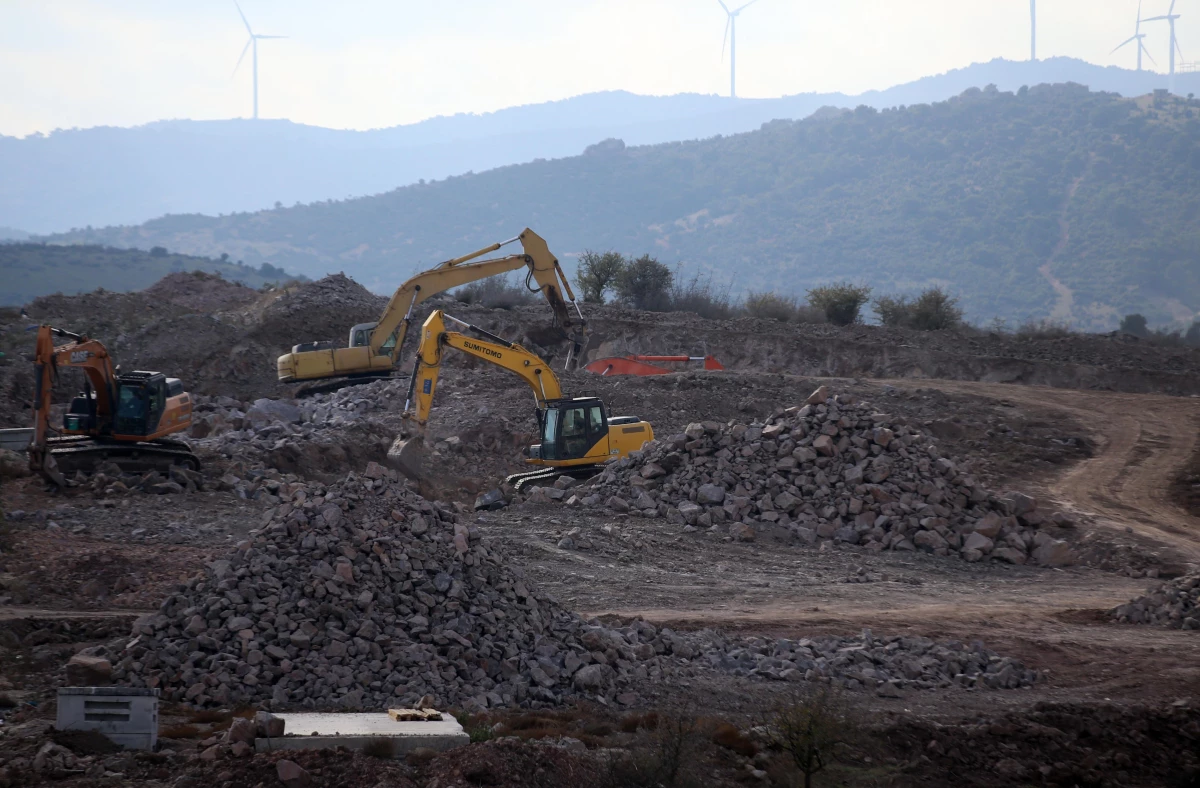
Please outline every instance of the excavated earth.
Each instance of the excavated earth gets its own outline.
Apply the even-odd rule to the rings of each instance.
[[[29,421],[31,324],[48,322],[102,338],[125,368],[156,368],[178,376],[199,396],[191,443],[205,464],[200,477],[132,478],[113,470],[55,494],[7,458],[0,465],[0,786],[63,783],[252,786],[278,783],[277,756],[238,757],[226,737],[234,710],[197,712],[185,702],[194,699],[286,706],[316,687],[317,705],[343,709],[357,685],[346,673],[377,673],[352,703],[430,692],[462,709],[478,743],[447,754],[398,762],[333,750],[295,758],[313,785],[653,785],[628,769],[675,745],[687,754],[678,785],[789,785],[778,751],[756,736],[774,709],[808,687],[837,686],[856,733],[826,778],[844,785],[1195,785],[1200,764],[1200,653],[1191,617],[1200,544],[1194,505],[1199,464],[1200,355],[1114,336],[1023,339],[1001,334],[913,333],[873,327],[834,328],[592,308],[589,358],[629,352],[715,354],[728,370],[635,378],[563,373],[567,390],[599,394],[615,414],[645,417],[664,440],[697,423],[761,426],[822,386],[932,444],[1000,504],[1027,495],[1051,521],[1029,526],[1071,546],[1069,566],[965,561],[921,549],[896,551],[760,527],[752,540],[640,512],[566,503],[519,496],[501,510],[474,512],[473,501],[521,466],[520,447],[534,439],[531,396],[512,377],[458,358],[447,363],[433,416],[428,479],[408,486],[379,466],[398,427],[406,388],[401,378],[294,402],[274,378],[274,357],[301,340],[342,339],[351,324],[375,319],[382,301],[343,277],[267,293],[179,273],[143,293],[42,298],[27,307],[31,318],[0,314],[0,427],[25,426]],[[66,661],[78,653],[109,664],[120,682],[158,655],[157,681],[182,703],[164,706],[164,751],[150,756],[105,752],[99,743],[46,734]],[[557,622],[538,637],[519,627],[485,636],[504,666],[459,664],[483,635],[471,617],[501,611],[511,572],[529,589],[520,610]],[[493,310],[446,301],[447,312],[563,360],[539,307]],[[191,651],[186,627],[211,632],[211,665],[237,683],[208,682],[199,662],[168,666]],[[419,557],[428,577],[397,594],[365,576]],[[244,678],[279,679],[283,659],[302,672],[278,694]],[[476,611],[464,616],[440,596],[457,582]],[[416,512],[438,511],[427,533],[411,533]],[[126,651],[135,628],[161,647]],[[77,384],[66,374],[55,397],[62,402]],[[248,630],[254,649],[227,651]],[[444,674],[420,673],[421,653]],[[327,600],[352,591],[339,614]],[[281,583],[291,598],[254,583]],[[213,607],[213,587],[228,600]]]

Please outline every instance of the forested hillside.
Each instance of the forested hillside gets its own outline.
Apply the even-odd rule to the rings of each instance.
[[[26,305],[36,297],[56,293],[71,295],[102,289],[115,292],[144,290],[172,272],[201,271],[219,274],[225,279],[257,288],[269,283],[280,283],[298,278],[268,264],[251,267],[238,262],[170,253],[161,248],[150,251],[109,248],[93,245],[51,245],[36,243],[0,243],[0,306]]]
[[[803,119],[822,106],[852,108],[863,104],[877,108],[942,101],[969,88],[994,84],[1007,91],[1021,86],[1072,82],[1130,97],[1167,87],[1166,75],[1091,64],[1063,56],[1032,62],[995,60],[861,94],[809,93],[766,99],[690,94],[645,97],[618,90],[487,112],[438,117],[407,125],[362,131],[321,128],[279,120],[167,120],[133,128],[66,129],[19,139],[0,135],[0,222],[32,233],[48,233],[83,227],[138,223],[166,214],[193,213],[217,214],[376,194],[409,184],[545,158],[575,156],[600,139],[618,137],[633,146],[748,132],[773,119]],[[1177,93],[1200,92],[1200,72],[1177,76]]]
[[[403,188],[374,197],[223,217],[169,216],[135,228],[110,228],[60,237],[117,245],[160,245],[204,255],[225,252],[254,263],[266,261],[311,275],[343,270],[378,291],[388,291],[412,271],[533,226],[564,260],[587,248],[651,253],[739,290],[768,288],[798,292],[818,283],[849,278],[888,291],[910,291],[936,282],[959,294],[971,320],[1054,317],[1083,328],[1112,329],[1121,313],[1140,310],[1155,322],[1189,318],[1200,306],[1200,103],[1163,95],[1131,100],[1068,84],[1017,91],[972,90],[946,102],[888,110],[829,111],[804,121],[775,121],[754,132],[699,141],[631,148],[611,143],[578,157],[520,165]]]

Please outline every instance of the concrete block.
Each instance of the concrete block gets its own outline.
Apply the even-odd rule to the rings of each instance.
[[[286,713],[275,715],[285,721],[284,736],[280,738],[257,738],[254,744],[258,752],[285,750],[334,748],[339,746],[360,750],[369,744],[390,740],[392,757],[402,758],[417,748],[428,748],[439,752],[469,744],[470,737],[449,713],[443,713],[443,719],[438,721],[394,721],[385,713]]]
[[[63,687],[58,690],[57,703],[56,730],[87,730],[100,732],[115,743],[127,749],[153,750],[157,743],[158,723],[158,689],[120,687]]]

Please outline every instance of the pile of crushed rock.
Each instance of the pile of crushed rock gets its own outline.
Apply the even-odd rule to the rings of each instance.
[[[940,643],[924,637],[893,636],[882,638],[873,636],[870,630],[864,630],[859,637],[826,636],[793,640],[755,637],[728,641],[715,634],[700,640],[697,650],[700,661],[718,672],[783,681],[810,681],[832,679],[849,689],[873,689],[882,694],[905,689],[934,689],[954,686],[968,688],[1009,689],[1031,686],[1040,675],[1014,658],[1000,656],[976,642],[968,646],[955,641]]]
[[[1032,497],[1016,492],[1001,497],[989,492],[971,475],[969,467],[942,455],[934,438],[853,398],[832,393],[823,385],[801,406],[778,410],[763,423],[692,423],[680,434],[648,444],[645,449],[611,464],[584,486],[571,490],[569,480],[556,481],[556,488],[530,488],[527,501],[557,501],[650,517],[663,517],[689,531],[710,529],[740,540],[753,540],[762,528],[788,533],[810,544],[829,540],[862,546],[869,550],[921,550],[974,562],[987,558],[1015,564],[1068,565],[1075,560],[1068,544],[1043,530],[1045,525],[1070,523],[1063,514],[1045,515]]]
[[[637,700],[629,691],[633,678],[655,680],[661,675],[660,656],[670,650],[670,640],[643,622],[619,630],[588,623],[541,596],[449,509],[421,498],[385,468],[372,464],[365,473],[328,486],[294,482],[276,490],[282,502],[267,513],[264,526],[227,558],[217,561],[133,627],[136,637],[114,668],[114,679],[131,685],[159,687],[167,698],[203,706],[270,701],[273,707],[361,708],[413,703],[430,694],[441,704],[476,706],[558,704],[567,696],[581,693],[627,704]]]
[[[1116,620],[1123,623],[1152,624],[1176,629],[1193,630],[1200,629],[1200,574],[1193,573],[1160,583],[1150,588],[1146,594],[1111,610],[1110,615]]]
[[[472,708],[556,705],[579,695],[626,706],[639,702],[639,688],[654,687],[666,678],[715,671],[775,680],[835,681],[847,687],[1023,686],[1035,678],[1018,664],[982,650],[912,638],[818,638],[795,641],[727,640],[714,632],[683,634],[639,620],[618,628],[582,619],[539,593],[510,562],[453,511],[420,497],[392,471],[372,462],[364,472],[327,486],[312,482],[279,482],[272,494],[281,502],[266,511],[262,526],[226,558],[215,561],[163,602],[158,613],[140,618],[111,675],[118,683],[159,688],[166,699],[204,706],[260,703],[274,708],[375,708],[415,704],[431,695],[434,703]]]

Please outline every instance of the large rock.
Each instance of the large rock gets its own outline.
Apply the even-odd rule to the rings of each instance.
[[[697,491],[697,502],[701,504],[710,505],[720,505],[725,501],[726,495],[726,490],[721,486],[714,484],[704,484],[699,487]]]
[[[1032,554],[1033,560],[1038,564],[1043,566],[1058,567],[1067,566],[1075,563],[1074,556],[1068,543],[1062,540],[1046,539],[1041,545],[1035,548]]]
[[[292,424],[300,423],[303,419],[303,411],[295,405],[284,401],[262,398],[255,401],[246,414],[246,418],[258,428],[274,421]]]
[[[104,657],[76,654],[70,658],[66,666],[66,678],[68,686],[108,686],[111,682],[113,667],[110,661]]]
[[[966,536],[963,545],[963,551],[974,550],[984,554],[990,553],[994,545],[994,541],[978,533],[971,533]]]
[[[311,775],[303,767],[291,760],[284,759],[277,762],[276,769],[278,780],[287,788],[308,788],[312,783]]]

